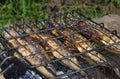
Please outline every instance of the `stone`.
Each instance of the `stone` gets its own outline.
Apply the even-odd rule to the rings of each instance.
[[[118,15],[108,14],[110,15],[106,15],[100,18],[97,18],[93,19],[95,22],[100,23],[104,23],[105,27],[112,31],[115,30],[120,34],[120,16]]]

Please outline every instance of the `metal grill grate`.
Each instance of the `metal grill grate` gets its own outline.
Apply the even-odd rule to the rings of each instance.
[[[103,24],[99,24],[95,22],[81,14],[82,13],[78,10],[72,10],[74,11],[63,13],[64,14],[59,14],[40,21],[32,22],[25,22],[22,24],[17,24],[13,26],[11,26],[7,28],[3,28],[2,31],[0,39],[1,43],[1,48],[0,59],[1,63],[0,65],[3,71],[0,73],[5,75],[7,79],[41,79],[51,78],[64,79],[115,79],[119,79],[120,76],[119,71],[120,64],[119,63],[120,55],[119,46],[120,40],[119,42],[120,37],[114,32],[112,32],[105,28]]]

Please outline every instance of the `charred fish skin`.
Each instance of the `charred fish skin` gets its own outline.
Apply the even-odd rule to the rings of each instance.
[[[59,45],[52,39],[46,34],[39,34],[36,36],[40,39],[46,40],[47,43],[50,48],[52,48],[53,52],[52,52],[54,56],[58,58],[62,58],[64,56],[69,56],[70,54],[70,53]],[[77,59],[75,58],[71,58],[71,59],[75,64],[79,65]],[[38,28],[37,28],[33,26],[30,26],[33,28],[34,27],[34,31],[37,32],[38,30]],[[78,67],[73,64],[75,67],[70,67],[73,68],[75,71],[75,69],[79,69],[79,67]],[[67,58],[65,61],[67,60],[67,63],[69,61]],[[71,64],[73,63],[71,62],[70,62]],[[69,63],[68,67],[70,65]],[[30,31],[30,30],[29,29],[29,31]],[[39,35],[39,36],[38,37],[38,35]],[[63,52],[65,53],[62,53]],[[61,55],[60,56],[60,54],[61,54]],[[62,57],[62,55],[63,55],[63,56]]]
[[[50,39],[49,36],[48,36],[45,34],[37,34],[36,37],[33,38],[38,38],[40,41],[40,39],[47,40],[47,42],[50,48],[53,48],[50,50],[54,50],[52,52],[53,56],[55,56],[57,58],[61,58],[65,56],[69,56],[71,54],[67,51],[63,49],[65,48],[60,47],[56,42],[53,41],[55,40]],[[72,69],[77,70],[80,68],[76,65],[79,65],[77,59],[75,58],[71,58],[70,60],[66,59],[60,61],[63,63],[65,63],[63,64],[71,68]],[[30,33],[30,29],[28,27],[27,32]],[[28,31],[28,29],[29,29],[29,30]],[[57,51],[56,52],[56,50],[57,50]],[[62,53],[63,52],[65,53]],[[72,62],[71,63],[71,61],[72,61]],[[73,62],[74,62],[74,63],[73,64]]]
[[[78,31],[78,30],[82,30],[80,33],[86,36],[91,38],[92,36],[92,40],[96,43],[101,45],[102,44],[106,45],[107,46],[111,44],[112,43],[113,44],[117,42],[119,42],[119,38],[111,33],[107,30],[105,28],[99,27],[95,27],[91,26],[84,22],[79,22],[79,24],[77,23],[73,25],[75,26],[72,26],[74,29]],[[120,54],[119,49],[117,49],[119,46],[120,45],[118,44],[119,45],[113,45],[107,48],[104,48],[111,52],[112,50],[113,53]],[[114,70],[116,75],[119,77],[120,77],[120,73],[118,71]],[[112,65],[114,64],[110,63],[108,64]],[[118,46],[117,48],[116,46],[117,46]]]
[[[71,28],[71,26],[76,26],[74,25],[76,24],[70,24],[72,25],[68,26],[69,28],[66,28],[58,30],[54,29],[56,30],[52,30],[52,34],[56,35],[57,36],[61,35],[62,33],[62,36],[67,37],[66,39],[68,42],[72,42],[75,46],[80,52],[84,52],[87,51],[92,50],[93,47],[91,46],[91,42],[86,39],[86,38],[81,35],[77,33],[78,32],[74,30],[73,32],[72,28],[74,27]],[[101,63],[106,61],[105,57],[101,54],[95,51],[93,51],[88,53],[87,52],[86,56],[98,63]],[[57,26],[57,24],[53,22],[50,23],[55,27]]]
[[[28,56],[29,55],[33,53],[29,50],[35,48],[31,45],[27,45],[24,47],[20,47],[17,49],[22,56],[27,56],[29,57],[25,58],[33,65],[35,65],[39,63],[39,65],[42,61],[42,59],[37,55],[34,56],[36,57],[32,57]],[[13,47],[17,47],[18,46],[28,44],[27,42],[19,38],[16,39],[18,40],[12,39],[9,38],[11,38],[19,35],[17,33],[14,29],[10,28],[12,29],[6,30],[12,35],[10,35],[5,31],[3,31],[3,34],[5,38],[10,39],[10,40],[7,41],[12,44]],[[50,72],[51,71],[46,68],[47,67],[42,66],[38,66],[40,67],[37,67],[38,72],[39,71],[48,78],[53,78],[56,76]]]
[[[66,29],[64,28],[64,29],[60,29],[59,31],[58,29],[52,30],[52,34],[54,34],[55,36],[59,36],[61,35],[65,37],[64,40],[67,40],[68,42],[73,43],[70,39],[74,40],[74,41],[78,42],[78,45],[80,43],[82,44],[81,46],[82,46],[81,48],[79,45],[78,46],[76,45],[76,47],[78,47],[79,51],[82,51],[83,52],[87,50],[91,50],[93,48],[93,46],[91,46],[91,42],[88,41],[86,38],[79,34],[77,34],[77,32],[74,30],[74,32],[76,32],[75,34],[73,34],[73,30],[72,29],[68,29],[72,27],[70,27]],[[100,53],[95,51],[95,52],[92,53],[92,54],[95,54],[92,58],[94,60],[96,61],[96,57],[98,58],[97,62],[100,63],[101,60],[102,62],[108,61],[106,60],[106,57],[103,56],[102,54],[99,53]],[[108,77],[113,79],[112,77],[114,77],[109,75],[109,76],[105,76],[105,74],[107,74],[107,72],[106,72],[104,74],[101,71],[97,71],[97,73],[101,74],[102,75],[102,77],[104,76],[104,78],[108,78]],[[85,57],[84,58],[82,57],[84,59],[89,62],[90,64],[96,64],[93,62],[91,63],[90,59],[86,59]],[[97,77],[97,79],[103,79],[103,78],[101,78],[101,76]],[[75,39],[71,37],[77,37]],[[84,49],[82,47],[88,47]],[[118,78],[119,75],[115,75]],[[73,34],[73,35],[70,36],[70,34]],[[91,55],[88,55],[89,58]],[[52,25],[57,26],[55,24]],[[68,39],[65,38],[68,37]],[[85,45],[85,46],[82,46],[82,45]],[[97,55],[97,56],[95,56],[95,55]],[[113,70],[112,68],[111,70]],[[93,76],[92,78],[94,78]],[[74,24],[72,25],[73,26]],[[77,43],[74,43],[77,44]],[[82,42],[84,42],[82,43]],[[87,49],[85,50],[85,49]],[[82,38],[82,39],[81,38]],[[95,57],[94,56],[95,56]],[[98,56],[98,57],[97,57]],[[116,74],[116,73],[115,73]],[[119,73],[118,73],[119,74]],[[96,79],[96,78],[95,79]]]
[[[80,52],[85,52],[90,50],[92,50],[91,46],[90,46],[90,42],[87,39],[85,39],[85,37],[82,36],[82,35],[79,35],[79,34],[73,34],[73,35],[70,34],[75,33],[71,29],[68,28],[63,30],[62,31],[60,30],[58,31],[58,33],[57,32],[55,33],[56,30],[52,31],[53,34],[57,35],[58,33],[62,33],[65,36],[67,37],[67,41],[72,42],[75,46]],[[101,54],[95,51],[92,51],[92,52],[86,54],[87,57],[89,57],[90,59],[94,60],[95,62],[100,63],[106,61],[105,57],[100,54]],[[71,41],[69,41],[71,39]],[[103,59],[103,61],[102,60]],[[71,35],[71,36],[70,35]]]
[[[54,41],[60,42],[61,41],[54,40],[49,37],[51,36],[43,33],[39,34],[39,33],[36,35],[39,40],[43,39],[44,40],[45,40],[52,51],[53,56],[57,58],[64,58],[62,57],[71,55],[68,51],[63,48],[58,44]],[[59,62],[66,66],[74,70],[80,70],[80,66],[76,58],[74,57],[70,57],[72,58],[62,60]],[[30,28],[26,29],[26,32],[31,33],[29,32],[33,32],[29,29],[32,28],[33,31],[34,29],[34,32],[39,32],[39,28],[38,27],[34,25],[33,27],[33,24]],[[87,75],[83,70],[82,72],[80,73],[86,77],[85,79],[89,79]]]
[[[29,36],[24,38],[29,42],[27,43],[31,43],[34,47],[32,47],[36,49],[34,50],[30,50],[37,53],[36,56],[38,53],[38,57],[39,55],[41,59],[42,57],[42,60],[44,60],[43,64],[46,64],[45,62],[47,62],[51,61],[51,58],[50,57],[45,50],[39,43],[39,40],[33,38]],[[47,64],[47,68],[48,67],[51,71],[52,69],[53,74],[54,73],[55,75],[56,71],[53,65],[52,64]],[[38,64],[39,64],[39,63],[38,62]]]
[[[78,25],[72,27],[79,30],[83,30],[81,33],[86,36],[88,37],[92,37],[95,42],[96,42],[97,39],[97,42],[101,43],[107,46],[115,43],[120,42],[120,38],[119,38],[104,28],[100,27],[95,27],[91,26],[84,22],[75,23]],[[108,50],[109,50],[117,54],[120,54],[120,44],[116,44],[114,45],[113,45],[109,47],[108,46]]]
[[[117,54],[120,54],[120,38],[113,34],[109,31],[103,28],[96,28],[95,30],[102,36],[101,39],[102,39],[101,42],[106,45],[110,45],[116,43],[116,44],[109,47],[108,48],[110,49],[107,49]]]

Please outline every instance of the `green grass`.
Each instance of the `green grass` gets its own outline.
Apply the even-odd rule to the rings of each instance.
[[[35,1],[37,2],[30,0],[9,0],[3,4],[0,4],[0,27],[7,26],[11,24],[14,24],[18,22],[18,21],[27,20],[36,20],[48,17],[48,15],[42,7],[42,4],[46,1],[44,0],[40,0],[39,2]]]
[[[48,2],[52,0],[3,0],[1,1],[0,2],[0,27],[9,26],[9,25],[17,23],[24,20],[41,20],[39,19],[47,18],[49,14],[47,13],[49,12],[44,11],[46,10],[42,8],[42,4],[45,4],[43,3]],[[76,4],[70,7],[68,10],[74,9],[78,8],[81,9],[82,13],[87,16],[92,17],[92,18],[101,17],[106,14],[106,11],[100,11],[97,9],[100,4],[101,7],[104,3],[106,6],[106,4],[110,5],[109,4],[115,5],[116,7],[120,7],[120,0],[96,0],[96,3],[95,3],[91,6],[86,5],[85,3],[81,4],[78,4],[77,1],[78,0],[76,0]]]
[[[110,0],[110,2],[114,4],[116,7],[120,7],[120,0]]]
[[[84,14],[84,15],[92,18],[96,18],[101,17],[105,15],[105,13],[103,12],[98,11],[97,8],[99,6],[95,5],[94,6],[90,8],[90,7],[83,5],[85,6],[81,5],[74,5],[73,7],[72,5],[70,9],[80,9],[82,14]]]

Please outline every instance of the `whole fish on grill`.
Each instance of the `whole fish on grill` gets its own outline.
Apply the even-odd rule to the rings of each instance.
[[[51,35],[43,33],[40,34],[40,33],[36,34],[33,34],[29,36],[39,39],[40,41],[43,40],[44,40],[52,51],[51,51],[54,57],[59,58],[57,59],[62,58],[66,57],[64,56],[69,56],[72,54],[70,52],[65,49],[61,46],[62,44],[60,41],[52,39],[51,36]],[[60,64],[61,63],[66,66],[74,70],[80,70],[80,66],[81,67],[78,62],[76,58],[77,57],[71,57],[66,59],[60,60]],[[32,31],[33,30],[35,32],[39,32],[39,30],[37,26],[33,25],[31,25],[29,29],[28,27],[26,30],[27,33],[31,33]],[[81,71],[81,75],[83,75],[87,78],[84,79],[88,79],[87,74],[83,71]],[[32,29],[32,30],[30,29],[31,27]]]
[[[53,30],[52,33],[55,34],[60,33],[65,36],[67,37],[66,40],[74,44],[77,49],[81,52],[86,52],[93,49],[91,48],[90,44],[91,45],[89,41],[84,37],[83,36],[76,33],[75,32],[77,31],[74,31],[68,28],[67,28],[63,30]],[[89,58],[98,63],[105,62],[106,61],[105,57],[101,54],[95,51],[91,51],[93,52],[86,53],[85,56]],[[71,34],[74,33],[76,34]]]
[[[75,26],[72,27],[79,30],[83,30],[81,33],[86,36],[92,38],[93,38],[93,39],[95,42],[104,44],[105,45],[110,47],[107,48],[108,50],[113,52],[117,54],[120,54],[120,43],[117,42],[120,42],[120,38],[119,38],[115,35],[113,34],[109,31],[104,28],[100,27],[95,26],[97,27],[93,27],[94,25],[93,26],[88,24],[85,22],[78,22],[80,23],[76,23]],[[111,44],[115,44],[113,45]],[[108,45],[110,45],[112,46],[110,46]],[[85,29],[87,30],[84,30]]]
[[[92,26],[82,21],[83,22],[75,23],[70,27],[74,28],[74,30],[80,31],[80,33],[87,37],[92,38],[93,41],[97,43],[97,46],[101,45],[100,46],[103,44],[107,46],[108,46],[110,47],[105,47],[105,49],[108,49],[106,50],[111,51],[117,54],[119,54],[119,43],[111,46],[108,45],[113,44],[119,42],[119,38],[118,37],[114,35],[110,32],[104,28],[100,27],[96,27],[98,26],[94,27]],[[116,68],[111,70],[114,70],[116,75],[120,78],[120,76],[119,69],[115,67]],[[114,63],[110,62],[112,63],[109,63],[109,64],[114,66]],[[106,59],[109,60],[111,59]],[[107,58],[106,56],[105,58]]]
[[[78,32],[74,30],[70,30],[73,28],[69,29],[71,28],[66,28],[62,29],[56,29],[52,30],[52,34],[56,35],[54,36],[60,36],[64,38],[60,38],[66,42],[63,43],[67,45],[71,43],[75,44],[75,45],[78,49],[80,52],[85,52],[93,49],[94,47],[91,42],[84,37],[82,35],[78,34]],[[100,52],[93,51],[88,53],[87,54],[86,56],[90,58],[90,59],[85,58],[87,57],[81,57],[90,63],[91,64],[97,64],[93,62],[89,59],[95,60],[94,61],[98,63],[103,62],[101,63],[107,62],[106,56],[102,56],[104,55],[99,53]],[[114,77],[109,75],[110,76],[105,75],[109,72],[104,72],[104,73],[100,71],[97,71],[97,73],[101,74],[104,78],[108,78],[109,77],[113,79],[112,77]],[[118,79],[119,75],[119,71],[117,71],[111,68],[111,72],[113,70],[115,74],[114,76],[118,77],[116,78]],[[57,27],[56,25],[58,25],[54,23],[54,25],[51,24],[52,26]],[[51,28],[49,27],[51,26],[47,25],[48,28]],[[109,63],[111,65],[114,63]],[[101,79],[100,75],[99,78],[100,79]],[[106,69],[105,66],[104,69]],[[116,69],[118,69],[117,67]],[[90,54],[92,55],[89,55]]]
[[[91,46],[91,42],[81,35],[77,33],[78,32],[74,30],[74,31],[69,28],[65,28],[63,29],[58,29],[52,30],[52,33],[57,36],[60,36],[61,35],[65,37],[65,40],[69,42],[74,44],[75,46],[79,51],[80,52],[86,52],[91,50],[94,48]],[[93,52],[90,52],[84,55],[86,56],[94,61],[98,63],[105,62],[106,61],[105,57],[101,54],[95,51],[91,51]],[[56,27],[59,25],[54,22],[49,22],[47,23],[51,24],[49,25],[46,25],[46,27],[51,27],[49,26],[52,25],[52,26]]]
[[[20,47],[16,49],[19,53],[20,54],[14,53],[18,55],[14,55],[17,56],[19,58],[24,57],[22,56],[26,57],[26,59],[31,65],[35,65],[39,64],[44,63],[44,61],[40,55],[36,53],[36,49],[37,51],[39,48],[39,52],[44,52],[44,50],[40,45],[37,50],[33,45],[29,44],[27,44],[29,43],[21,38],[14,39],[13,37],[19,36],[19,35],[12,27],[11,29],[7,29],[5,32],[5,29],[2,33],[5,38],[9,40],[8,41],[12,46],[12,48],[15,48],[19,46]],[[55,72],[54,74],[53,70],[51,70],[46,66],[40,66],[35,68],[42,73],[44,75],[46,76],[44,77],[50,78],[54,78],[55,76]],[[29,56],[29,55],[33,55],[34,56]],[[53,67],[52,69],[54,69]],[[7,33],[8,32],[10,33]]]
[[[78,49],[80,52],[84,52],[87,51],[92,50],[92,46],[89,45],[91,45],[90,42],[83,38],[84,37],[78,34],[75,34],[72,36],[71,34],[71,40],[72,38],[73,37],[74,37],[72,42],[72,40],[68,43],[73,43],[73,41],[76,42],[74,41],[78,41],[78,43],[74,43],[74,44],[78,44],[79,46],[75,45]],[[90,59],[86,59],[85,57],[81,57],[90,63],[91,64],[96,64],[90,60],[91,59],[94,61],[97,63],[102,63],[107,62],[106,56],[104,56],[101,54],[95,51],[93,51],[91,52],[86,54],[86,57],[90,58]],[[69,38],[67,39],[69,42],[70,38],[70,31],[71,33],[72,35],[73,32],[73,31],[67,28],[68,29],[60,30],[59,31],[57,34],[56,30],[52,31],[54,35],[55,33],[55,35],[61,33],[67,37]],[[116,78],[118,79],[119,76],[120,78],[120,74],[118,70],[116,69],[119,69],[115,67],[115,69],[112,69],[112,68],[108,70],[115,71],[113,73]],[[102,75],[103,75],[105,78],[110,77],[110,78],[114,76],[107,75],[105,74],[109,72],[105,71],[107,72],[104,72],[104,75],[100,72],[102,71],[98,71],[96,72]],[[87,47],[84,45],[85,42],[87,46],[88,45],[87,48],[89,49],[84,49],[82,48]],[[80,42],[82,47],[81,49],[80,47],[79,43],[80,44]],[[113,63],[109,63],[109,64],[114,66]],[[104,68],[105,69],[106,69],[105,65]],[[100,76],[98,77],[101,79]],[[79,40],[82,39],[82,41]],[[90,54],[92,55],[87,55]],[[77,38],[79,39],[76,39]]]

